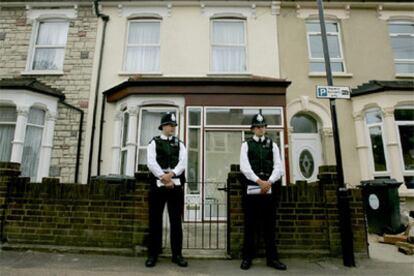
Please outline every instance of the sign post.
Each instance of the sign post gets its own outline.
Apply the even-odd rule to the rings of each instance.
[[[335,96],[342,95],[342,91],[347,92],[345,91],[333,86],[333,81],[330,60],[327,36],[324,15],[323,0],[317,0],[323,48],[327,80],[328,86],[318,88],[316,93],[321,93],[321,97],[329,98],[335,150],[336,164],[338,183],[337,196],[338,194],[338,204],[340,224],[341,240],[343,262],[344,266],[350,267],[355,266],[355,262],[353,248],[353,238],[350,215],[348,191],[344,183],[344,179],[343,168],[340,145],[340,141],[338,129],[336,107],[336,98],[340,98]]]

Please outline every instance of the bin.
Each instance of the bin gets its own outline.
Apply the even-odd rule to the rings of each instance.
[[[394,179],[373,179],[375,180],[361,181],[360,187],[362,190],[362,194],[365,213],[368,223],[368,232],[383,235],[384,233],[393,234],[403,231],[400,218],[400,201],[398,192],[398,188],[403,183],[398,182]]]

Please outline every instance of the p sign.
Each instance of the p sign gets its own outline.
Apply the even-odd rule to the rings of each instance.
[[[344,99],[350,99],[350,88],[348,87],[334,86],[317,86],[316,93],[316,97],[319,98],[330,98],[337,99],[335,98]]]

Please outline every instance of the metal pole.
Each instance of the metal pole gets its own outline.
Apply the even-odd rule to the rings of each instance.
[[[338,129],[336,107],[336,100],[331,98],[330,100],[330,107],[334,141],[337,173],[338,187],[337,193],[338,197],[338,202],[340,225],[342,250],[343,264],[350,267],[355,265],[353,249],[353,239],[350,214],[348,193],[344,181],[344,177],[343,168],[340,145],[340,139]],[[327,81],[329,86],[333,86],[333,81],[330,60],[327,36],[324,15],[323,0],[317,0],[323,48]]]

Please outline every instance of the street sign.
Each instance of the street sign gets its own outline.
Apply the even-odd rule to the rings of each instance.
[[[337,86],[317,86],[316,91],[316,97],[319,98],[341,99],[350,99],[350,91],[351,91],[349,87]]]

